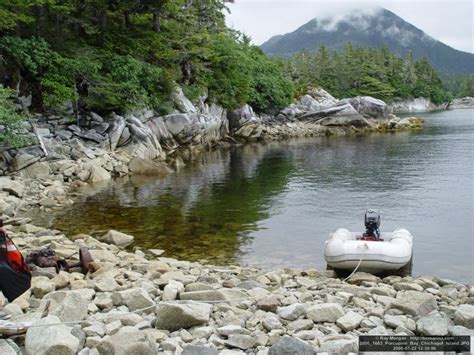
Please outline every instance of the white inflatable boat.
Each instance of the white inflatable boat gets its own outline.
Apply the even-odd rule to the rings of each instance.
[[[363,233],[359,232],[350,232],[349,230],[341,228],[332,233],[326,242],[324,254],[328,266],[334,269],[343,269],[352,270],[358,267],[358,271],[364,271],[374,273],[390,270],[397,270],[411,265],[413,238],[409,231],[405,229],[398,229],[393,232],[387,233],[381,233],[379,240],[368,240],[363,237]]]

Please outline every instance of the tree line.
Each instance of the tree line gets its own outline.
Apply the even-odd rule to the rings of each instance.
[[[438,103],[450,100],[452,95],[445,87],[437,72],[425,58],[415,61],[410,52],[405,58],[401,58],[385,49],[355,48],[349,43],[342,52],[331,51],[322,45],[316,52],[303,51],[286,60],[281,60],[284,69],[285,75],[295,83],[297,90],[304,90],[309,85],[319,85],[326,89],[335,96],[340,98],[361,95],[372,96],[390,102],[390,101],[421,97],[430,98],[433,102]]]
[[[148,107],[164,114],[172,110],[171,94],[177,85],[181,86],[188,97],[195,101],[200,97],[229,109],[234,109],[246,103],[250,104],[257,112],[274,113],[289,104],[310,86],[322,86],[338,98],[360,95],[370,95],[387,101],[421,96],[428,97],[435,102],[446,101],[452,96],[426,58],[416,61],[410,56],[400,58],[384,49],[353,48],[350,44],[341,54],[323,47],[313,53],[303,51],[288,59],[269,58],[246,36],[225,26],[226,0],[0,0],[0,127],[18,127],[19,116],[15,115],[15,97],[32,95],[31,111],[42,112],[55,109],[65,104],[72,104],[76,112],[91,110],[105,114],[111,112],[124,113],[137,108]],[[473,76],[467,79],[452,79],[451,88],[462,88],[455,93],[473,95]]]
[[[276,110],[290,103],[293,96],[292,83],[285,79],[280,68],[246,37],[226,27],[224,13],[226,0],[6,0],[0,0],[0,83],[15,90],[18,96],[32,93],[34,110],[47,110],[59,106],[65,102],[73,102],[79,108],[104,112],[123,112],[142,106],[151,107],[164,114],[171,109],[170,94],[178,83],[192,99],[205,96],[229,109],[248,103],[260,111]]]

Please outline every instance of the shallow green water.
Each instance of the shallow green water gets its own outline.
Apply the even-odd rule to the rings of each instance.
[[[34,219],[71,234],[79,233],[100,234],[111,228],[135,235],[138,246],[166,249],[167,256],[193,260],[206,259],[219,264],[233,263],[250,264],[268,268],[279,267],[324,267],[323,248],[329,233],[339,227],[362,230],[364,211],[371,206],[382,211],[382,229],[391,230],[399,226],[409,229],[414,236],[414,274],[435,274],[473,283],[473,216],[473,148],[474,110],[458,110],[420,115],[427,118],[426,128],[420,132],[389,134],[376,134],[360,137],[321,138],[251,145],[205,153],[192,162],[182,171],[164,178],[128,178],[96,187],[72,207],[49,214],[35,214]]]

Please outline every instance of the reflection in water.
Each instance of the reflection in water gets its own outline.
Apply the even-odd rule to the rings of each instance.
[[[292,169],[292,161],[284,151],[270,152],[260,146],[253,146],[240,151],[235,149],[210,153],[205,156],[203,161],[195,163],[195,170],[170,176],[158,181],[153,178],[135,177],[117,180],[115,184],[105,185],[103,190],[87,197],[50,221],[57,228],[70,234],[82,232],[100,234],[109,229],[115,229],[135,235],[138,245],[148,248],[158,247],[166,250],[167,254],[191,260],[207,259],[216,263],[237,262],[242,245],[249,242],[251,238],[249,232],[255,230],[258,221],[269,217],[268,210],[273,196],[282,191],[288,182],[288,177]]]
[[[266,267],[299,267],[308,266],[325,267],[322,253],[327,235],[339,226],[359,231],[363,226],[363,213],[369,206],[382,211],[382,230],[391,230],[398,227],[407,227],[414,236],[414,274],[431,274],[436,272],[443,276],[473,282],[473,174],[472,138],[474,127],[471,110],[459,110],[425,115],[428,119],[426,128],[419,132],[371,135],[359,137],[336,137],[257,144],[206,153],[189,163],[185,170],[162,179],[138,178],[121,179],[94,190],[71,208],[50,215],[38,214],[34,219],[47,223],[70,234],[79,232],[100,234],[111,228],[135,235],[138,246],[164,248],[169,256],[193,260],[208,259],[215,263],[248,263]]]

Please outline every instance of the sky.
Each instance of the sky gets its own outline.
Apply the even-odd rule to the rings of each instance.
[[[226,17],[227,24],[232,27],[250,36],[255,44],[261,44],[274,35],[291,32],[315,17],[338,16],[356,9],[367,9],[377,7],[383,7],[393,12],[408,22],[422,30],[429,35],[454,48],[464,51],[474,53],[474,0],[445,0],[441,1],[425,0],[397,0],[361,1],[355,0],[351,1],[317,0],[235,0],[235,3],[227,4],[231,12]]]

